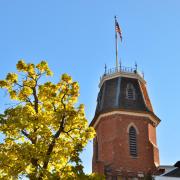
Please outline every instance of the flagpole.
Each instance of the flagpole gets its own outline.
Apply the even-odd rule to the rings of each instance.
[[[116,69],[118,72],[118,47],[117,36],[116,25],[117,19],[116,21],[116,16],[114,17],[115,19],[115,42],[116,56]]]

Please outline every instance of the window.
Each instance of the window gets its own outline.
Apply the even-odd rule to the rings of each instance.
[[[136,130],[132,125],[129,130],[129,143],[130,155],[134,157],[137,157],[137,135]]]
[[[129,83],[127,84],[126,93],[126,98],[131,100],[135,100],[135,90],[133,84]]]

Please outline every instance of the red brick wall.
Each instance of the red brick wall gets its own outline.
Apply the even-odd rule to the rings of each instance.
[[[156,146],[156,129],[151,124],[150,120],[145,117],[140,117],[129,115],[125,115],[116,114],[108,116],[101,118],[97,127],[96,127],[98,146],[98,159],[102,167],[102,164],[106,165],[110,165],[113,171],[118,171],[116,170],[127,172],[142,172],[146,173],[150,171],[155,171],[156,167],[155,166],[155,160],[157,164],[159,161],[158,150]],[[137,149],[138,155],[136,158],[132,158],[129,153],[129,140],[128,127],[132,122],[138,130],[137,139]],[[98,168],[99,164],[96,160],[94,155],[93,158],[93,172],[104,173],[99,170],[104,168]]]
[[[158,166],[159,164],[159,151],[157,146],[156,133],[156,129],[152,124],[148,124],[149,137],[149,141],[153,144],[152,145],[154,156],[154,161]]]
[[[152,143],[156,145],[157,144],[156,139],[156,131],[155,127],[151,124],[148,124],[149,138],[149,139]]]

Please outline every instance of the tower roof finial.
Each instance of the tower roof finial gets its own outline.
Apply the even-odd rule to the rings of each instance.
[[[135,62],[135,66],[136,72],[138,67],[136,60]]]
[[[105,68],[105,74],[104,72],[105,76],[107,72],[107,65],[105,63],[104,70]]]

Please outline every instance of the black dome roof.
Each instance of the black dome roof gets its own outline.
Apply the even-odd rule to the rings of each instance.
[[[126,77],[118,76],[120,77],[116,77],[109,79],[105,80],[101,86],[100,89],[97,100],[96,114],[98,114],[102,112],[110,111],[116,109],[120,109],[138,111],[152,111],[152,108],[145,86],[138,78],[134,78]],[[134,98],[128,98],[127,95],[127,88],[129,84],[133,88],[134,94]],[[146,99],[147,99],[149,103],[149,107],[146,101]]]

